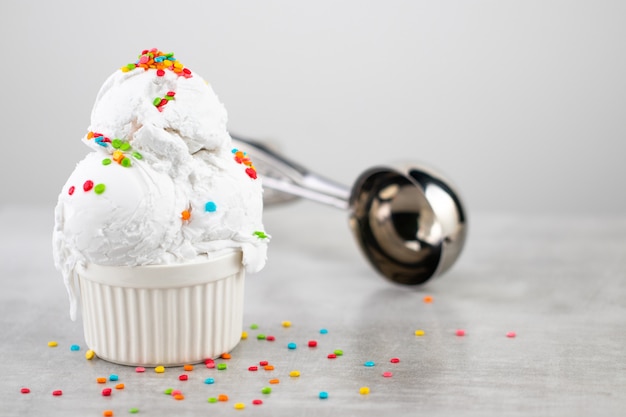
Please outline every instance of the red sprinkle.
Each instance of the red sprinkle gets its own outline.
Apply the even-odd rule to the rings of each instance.
[[[186,74],[191,74],[191,71],[187,68],[183,68],[183,72]]]
[[[163,98],[160,103],[159,106],[163,106],[167,104],[168,102],[168,100]]]
[[[102,395],[105,396],[110,396],[112,391],[112,389],[110,388],[104,388],[102,391]]]
[[[159,69],[156,74],[160,77],[165,75],[165,71],[161,69]]]
[[[204,362],[205,364],[212,363],[215,361],[211,358],[208,358],[207,360],[206,358]]]
[[[166,96],[174,97],[176,93],[173,91],[168,91],[166,94]]]
[[[253,179],[257,179],[257,175],[256,170],[253,170],[255,169],[249,167],[248,169],[247,167],[245,171],[248,176]]]
[[[62,391],[63,390],[54,390],[52,393],[53,396],[61,396],[63,394]]]
[[[264,366],[268,365],[269,362],[267,361],[260,361],[259,364],[260,366]]]
[[[400,361],[400,359],[395,357],[393,358],[391,358],[390,361],[392,363],[399,363]]]
[[[258,367],[256,366],[251,366],[247,369],[250,371],[258,371]]]
[[[252,401],[252,404],[255,405],[259,405],[263,404],[263,401],[259,399],[256,399]]]
[[[317,341],[313,340],[311,340],[308,342],[308,346],[311,347],[316,347],[317,345]]]
[[[73,195],[74,191],[75,191],[75,187],[74,186],[70,186],[69,190],[68,188],[68,193],[69,195]]]
[[[22,387],[20,392],[24,394],[30,393],[30,389],[25,387],[23,389]]]
[[[335,359],[337,357],[335,353],[331,353],[330,355],[329,353],[327,357],[330,359]]]
[[[88,180],[83,184],[83,188],[85,192],[86,192],[90,191],[93,187],[94,185],[93,181],[89,180]]]
[[[275,341],[275,337],[271,335],[270,335],[266,337],[266,340],[269,341]]]
[[[184,374],[180,375],[178,379],[182,381],[187,381],[188,379],[188,375]]]

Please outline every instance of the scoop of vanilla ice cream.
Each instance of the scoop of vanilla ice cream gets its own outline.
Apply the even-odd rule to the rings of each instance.
[[[268,238],[262,223],[262,185],[246,153],[232,148],[231,139],[226,129],[227,113],[213,90],[201,77],[185,68],[171,55],[152,50],[143,52],[138,61],[112,74],[101,87],[93,107],[88,134],[82,139],[92,150],[76,167],[61,191],[55,211],[55,225],[53,233],[53,254],[56,267],[62,272],[71,297],[71,316],[75,319],[76,303],[73,287],[77,269],[90,263],[102,265],[129,266],[186,262],[230,248],[242,248],[244,265],[248,272],[257,272],[265,266]]]

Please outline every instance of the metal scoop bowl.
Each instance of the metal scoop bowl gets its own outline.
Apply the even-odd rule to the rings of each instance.
[[[264,204],[269,206],[294,200],[301,197],[349,211],[352,231],[362,251],[373,267],[386,278],[396,283],[407,285],[419,285],[447,271],[459,257],[465,242],[467,231],[467,220],[464,205],[456,191],[449,182],[432,169],[421,166],[406,165],[396,167],[380,166],[371,168],[362,173],[351,188],[342,185],[322,177],[281,156],[262,143],[231,134],[235,146],[249,154],[263,182],[264,188]]]

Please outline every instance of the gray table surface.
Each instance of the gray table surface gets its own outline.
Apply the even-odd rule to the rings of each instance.
[[[125,416],[135,406],[141,415],[160,416],[249,414],[274,416],[375,415],[484,416],[626,416],[626,217],[512,215],[470,212],[470,229],[466,248],[456,265],[445,275],[419,288],[399,287],[378,276],[365,261],[353,241],[344,212],[302,201],[266,210],[266,227],[273,236],[267,266],[261,273],[247,276],[244,324],[250,338],[239,343],[223,371],[196,366],[186,381],[179,381],[183,368],[169,368],[161,375],[149,368],[145,373],[97,359],[86,361],[81,321],[69,321],[68,302],[60,274],[53,267],[51,255],[52,207],[0,207],[1,280],[0,305],[0,415],[101,416],[104,410],[113,410],[116,416]],[[95,378],[117,374],[125,388],[103,398],[101,385]],[[265,359],[275,366],[274,371],[248,372],[248,367]],[[179,402],[162,392],[168,388],[180,389],[186,398]],[[209,403],[206,399],[227,393],[228,402]],[[345,354],[333,360],[326,356],[338,348]],[[275,341],[257,340],[258,333],[275,336]],[[362,386],[371,388],[368,396],[358,393]],[[464,338],[454,335],[458,328],[466,331]],[[316,348],[307,347],[309,339],[319,342]],[[234,409],[236,401],[246,404],[243,410]],[[81,351],[70,351],[71,344],[80,344]],[[288,376],[291,370],[301,371],[298,378]],[[265,386],[272,386],[271,394],[260,393]],[[51,395],[56,388],[64,391],[61,397]],[[320,390],[328,392],[328,399],[319,399]],[[203,382],[208,376],[216,380],[211,386]],[[425,295],[433,296],[432,304],[422,301]],[[288,342],[298,343],[295,351],[287,348]],[[263,405],[252,405],[252,399],[263,399]],[[280,384],[269,385],[270,378],[279,378]],[[47,347],[50,340],[59,342],[56,348]],[[31,389],[29,394],[19,393],[23,386]],[[394,374],[388,379],[381,375],[388,370]],[[417,329],[425,330],[424,336],[415,336]],[[363,366],[366,361],[376,362],[374,367]],[[280,325],[287,319],[292,327]],[[512,330],[516,338],[505,337]]]

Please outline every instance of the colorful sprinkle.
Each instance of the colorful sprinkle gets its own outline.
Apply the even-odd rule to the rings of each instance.
[[[255,330],[253,329],[258,329],[258,325],[256,324],[251,324],[250,327],[250,329]]]
[[[252,233],[254,235],[261,239],[265,239],[269,237],[265,232],[261,231],[256,231]]]
[[[362,395],[366,395],[370,393],[370,391],[369,387],[365,386],[359,389],[359,393]]]
[[[227,360],[231,359],[231,354],[229,353],[223,353],[221,356],[221,358]]]
[[[152,69],[156,70],[157,76],[161,77],[165,75],[165,70],[173,71],[176,75],[188,78],[192,78],[192,72],[187,68],[186,68],[175,58],[173,53],[165,53],[155,48],[151,49],[142,51],[137,60],[120,68],[121,72],[128,72],[136,69],[137,68],[142,68],[147,71],[147,70]]]
[[[424,330],[416,330],[415,332],[415,336],[424,336],[425,334]]]
[[[247,369],[252,372],[258,371],[258,367],[256,366],[251,366]]]
[[[178,393],[174,395],[173,396],[174,399],[180,401],[185,399],[183,398],[185,398],[183,394],[179,393]]]
[[[217,365],[217,369],[220,370],[225,370],[227,369],[227,365],[225,363],[221,363]]]
[[[121,383],[117,384],[115,387],[115,389],[120,390],[124,389],[125,388],[125,384]]]
[[[275,341],[275,337],[272,335],[268,335],[266,338],[267,341]]]
[[[53,396],[61,396],[63,394],[62,390],[54,390],[52,393]]]
[[[75,186],[70,186],[68,190],[68,194],[70,195],[74,195],[73,194],[75,191]]]
[[[324,391],[320,391],[322,392],[319,392],[318,397],[321,399],[328,399],[328,393]]]
[[[189,364],[187,364],[183,366],[183,369],[186,371],[193,371],[194,368],[193,365]]]
[[[292,342],[291,342],[289,343],[288,343],[287,347],[289,348],[287,349],[293,350],[297,348],[297,347],[296,343]]]
[[[136,367],[135,370],[135,372],[140,373],[141,373],[145,372],[145,368],[143,367]]]
[[[269,382],[271,384],[279,384],[280,380],[275,378],[274,379],[270,379]]]
[[[264,360],[265,361],[260,361],[259,364],[260,366],[264,366],[268,365],[269,362]]]
[[[257,335],[257,339],[260,340],[264,340],[266,339],[266,335],[261,333]]]
[[[335,349],[337,350],[334,350],[334,354],[337,356],[342,356],[343,354],[343,350],[339,349]]]
[[[132,155],[134,158],[139,160],[143,159],[143,156],[138,152],[133,152]]]
[[[235,409],[243,409],[245,408],[245,404],[243,403],[235,403],[234,406]]]
[[[134,414],[138,413],[139,411],[139,409],[137,408],[130,408],[129,411],[129,413]]]
[[[392,358],[390,360],[391,363],[399,363],[400,361],[400,359],[396,357]]]
[[[58,345],[59,344],[55,341],[49,341],[48,343],[48,347],[57,347]]]
[[[219,394],[217,398],[219,400],[217,401],[225,402],[229,400],[229,397],[225,394]]]
[[[185,221],[189,220],[191,215],[189,210],[183,210],[181,213],[181,217],[183,221]]]
[[[264,394],[270,394],[272,391],[271,387],[264,387],[263,389],[262,387],[261,393]]]
[[[294,370],[289,373],[290,378],[291,377],[298,377],[300,376],[300,372],[296,370]]]
[[[88,360],[92,360],[95,356],[95,352],[93,350],[89,349],[90,350],[87,350],[85,354],[85,358]]]
[[[94,188],[94,192],[97,194],[101,194],[105,191],[106,187],[105,184],[99,183]]]
[[[168,389],[164,390],[164,394],[167,395],[172,395],[172,392],[175,391],[171,388],[166,388]]]
[[[30,393],[30,389],[26,387],[22,387],[20,391],[22,394],[26,394]]]
[[[214,397],[209,397],[211,398],[208,398],[207,402],[211,403],[215,403],[219,400],[218,399]]]
[[[205,204],[205,211],[208,212],[215,212],[217,208],[216,203],[212,201],[210,201]]]
[[[315,340],[311,340],[309,341],[308,342],[308,346],[311,347],[317,347],[317,341]]]
[[[100,384],[102,384],[106,383],[107,379],[104,377],[98,377],[97,379],[96,377],[96,382]]]
[[[242,331],[241,339],[244,340],[248,338],[248,333],[246,331]]]
[[[428,295],[423,297],[423,302],[426,303],[432,303],[433,301],[433,297]]]
[[[328,354],[327,358],[330,359],[334,359],[338,356],[334,353],[329,353],[331,354]]]
[[[274,370],[274,366],[272,365],[265,365],[264,368],[264,370],[269,371],[270,371]]]
[[[291,324],[293,324],[289,321],[282,321],[281,324],[283,327],[287,328],[291,327]]]
[[[154,371],[157,373],[164,373],[165,371],[165,367],[163,366],[159,366],[155,367]]]
[[[80,346],[75,344],[74,344],[70,346],[70,350],[73,351],[78,351],[80,350]]]
[[[179,375],[178,379],[181,381],[187,381],[188,379],[188,375],[186,374],[183,374]]]
[[[465,330],[461,329],[457,329],[459,330],[456,330],[455,334],[458,336],[465,336]]]
[[[89,180],[88,180],[84,182],[83,187],[84,191],[86,192],[90,191],[93,187],[94,185],[93,181]]]
[[[114,414],[115,413],[111,410],[107,410],[103,411],[103,416],[108,417],[112,417]]]
[[[507,332],[506,335],[506,337],[511,338],[512,338],[516,337],[516,333],[511,331],[512,332]]]
[[[367,367],[373,367],[375,366],[375,362],[371,361],[368,361],[364,363],[364,366]]]
[[[263,403],[263,401],[259,399],[254,399],[252,402],[253,405],[262,405]]]
[[[112,392],[112,389],[110,388],[104,388],[102,391],[102,396],[110,396]]]
[[[328,330],[324,328],[320,329],[319,333],[322,334],[327,334],[328,332]]]
[[[388,378],[393,376],[392,372],[388,371],[382,373],[382,376]]]

